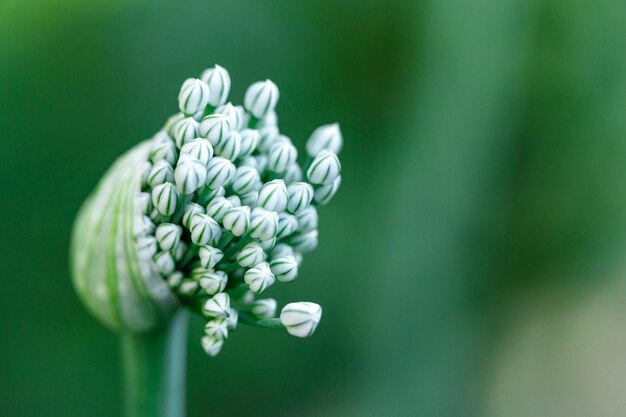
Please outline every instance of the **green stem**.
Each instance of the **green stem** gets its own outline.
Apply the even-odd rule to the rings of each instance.
[[[188,313],[182,309],[173,315],[165,326],[157,330],[145,333],[126,333],[122,335],[122,355],[124,370],[124,382],[126,395],[125,410],[127,417],[183,417],[185,413],[185,371]]]

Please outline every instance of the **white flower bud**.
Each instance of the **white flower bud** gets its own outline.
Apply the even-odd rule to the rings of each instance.
[[[229,317],[225,319],[227,325],[230,330],[232,330],[236,328],[238,323],[238,313],[236,309],[232,308],[229,311]]]
[[[173,251],[173,253],[175,261],[179,262],[183,257],[186,253],[188,249],[188,245],[184,242],[180,241]]]
[[[311,157],[315,157],[321,150],[328,150],[338,155],[343,145],[343,140],[338,123],[323,125],[314,131],[306,143],[306,148],[307,154]]]
[[[207,214],[217,221],[222,222],[225,214],[230,210],[233,206],[232,202],[228,199],[222,196],[218,196],[211,200],[207,207]]]
[[[290,334],[297,337],[310,337],[314,332],[321,319],[322,309],[318,304],[310,302],[297,302],[287,304],[282,310],[280,316],[280,320]]]
[[[203,313],[207,316],[218,318],[227,318],[230,307],[230,299],[227,293],[222,292],[215,295],[211,298],[206,301],[203,307]]]
[[[271,238],[273,239],[263,240],[262,240],[259,242],[263,250],[268,251],[272,249],[276,244],[277,240],[276,237]]]
[[[152,208],[151,205],[151,198],[150,193],[146,192],[141,192],[136,195],[134,203],[135,203],[135,209],[137,214],[142,214],[149,213]]]
[[[319,219],[317,209],[313,206],[308,206],[300,211],[296,216],[298,222],[298,226],[297,230],[301,232],[308,232],[314,230],[318,228]]]
[[[278,127],[274,126],[268,126],[259,129],[259,139],[257,147],[258,151],[264,153],[268,153],[274,143],[278,140],[279,136],[279,131]]]
[[[208,85],[210,93],[209,104],[213,106],[217,106],[226,102],[231,86],[231,80],[226,69],[216,64],[215,67],[204,70],[201,75],[201,80],[205,82]]]
[[[172,251],[179,244],[182,233],[182,228],[177,225],[169,223],[161,223],[156,229],[155,236],[162,250],[167,251]]]
[[[199,286],[197,281],[194,280],[189,278],[184,278],[181,282],[178,288],[178,293],[179,293],[186,296],[191,296],[196,294]]]
[[[294,182],[287,187],[289,198],[287,209],[290,213],[295,214],[299,213],[300,211],[309,206],[313,198],[314,194],[313,188],[310,184],[302,182]]]
[[[174,128],[174,135],[176,146],[180,149],[186,143],[199,136],[200,124],[192,117],[187,117],[178,121]]]
[[[192,216],[190,222],[190,229],[192,242],[198,246],[202,246],[208,243],[217,244],[221,237],[221,226],[212,218],[205,214],[196,213]]]
[[[177,157],[177,151],[175,143],[171,139],[167,138],[167,140],[162,140],[158,142],[155,142],[150,152],[149,157],[150,161],[154,163],[163,160],[167,161],[171,165],[175,164]]]
[[[160,184],[167,182],[174,182],[174,171],[171,165],[165,160],[161,160],[154,164],[149,174],[147,181],[148,185],[153,188]]]
[[[274,238],[276,236],[278,225],[278,213],[258,207],[253,209],[251,213],[250,230],[250,236],[256,239],[267,240]]]
[[[239,158],[244,158],[252,154],[252,152],[256,149],[259,139],[259,134],[258,130],[254,129],[244,129],[240,132],[241,140],[241,149],[239,154]]]
[[[289,197],[288,195],[287,188],[283,180],[277,179],[269,182],[263,185],[259,193],[259,197],[258,204],[265,209],[280,212],[284,211],[286,209]]]
[[[229,210],[225,215],[223,219],[223,224],[226,229],[230,231],[236,236],[241,236],[245,234],[248,230],[250,226],[250,211],[249,207],[245,206],[235,207]]]
[[[255,190],[256,191],[251,191],[244,194],[240,195],[241,203],[243,205],[245,205],[251,208],[255,208],[258,204],[259,192]]]
[[[232,188],[235,193],[240,195],[252,191],[259,189],[261,185],[260,175],[256,169],[251,167],[245,166],[241,166],[237,168],[233,181]]]
[[[278,228],[276,238],[281,239],[290,235],[296,231],[298,226],[298,222],[295,216],[284,212],[281,212],[278,217]]]
[[[223,347],[224,341],[211,336],[206,335],[202,337],[201,342],[202,347],[206,353],[212,357],[217,356]]]
[[[190,194],[203,187],[206,180],[207,169],[204,163],[197,159],[191,156],[188,156],[180,159],[174,174],[177,187],[184,194]]]
[[[211,246],[206,245],[199,248],[199,257],[202,267],[209,269],[213,268],[224,256],[221,250]]]
[[[295,182],[300,182],[303,178],[303,173],[301,167],[295,162],[290,164],[283,176],[284,181],[288,184]]]
[[[277,140],[272,146],[268,158],[268,168],[272,171],[278,173],[282,173],[286,172],[289,166],[297,160],[297,150],[290,141],[282,140]]]
[[[278,281],[284,282],[288,282],[292,281],[297,277],[298,271],[298,264],[294,256],[287,255],[276,259],[270,262],[270,268],[272,272],[275,276]]]
[[[210,321],[206,324],[204,329],[207,336],[213,337],[220,340],[226,339],[228,336],[228,327],[226,321],[223,319],[215,319]]]
[[[329,150],[323,150],[317,154],[317,155],[311,164],[307,172],[307,177],[311,183],[323,185],[330,184],[340,175],[341,169],[341,165],[337,156]]]
[[[257,124],[258,128],[260,128],[270,126],[277,126],[278,124],[278,117],[275,111],[274,111],[267,113],[262,119],[261,118]]]
[[[276,259],[287,256],[293,256],[294,252],[293,248],[289,245],[284,243],[279,243],[273,248],[272,253],[272,259]]]
[[[155,226],[151,219],[148,216],[142,215],[135,217],[133,224],[133,230],[136,237],[152,235],[155,230]]]
[[[181,155],[189,155],[202,162],[206,166],[211,158],[213,157],[213,148],[209,141],[205,139],[201,138],[196,138],[185,144],[181,149]]]
[[[331,184],[320,186],[315,189],[314,198],[315,202],[319,205],[324,205],[328,203],[334,196],[339,188],[341,184],[341,176],[338,176]]]
[[[190,202],[185,205],[183,218],[182,223],[188,230],[191,226],[191,219],[194,214],[205,214],[204,208],[196,203]]]
[[[237,262],[240,266],[245,267],[253,267],[262,262],[266,259],[266,255],[261,245],[257,242],[251,242],[245,246],[237,255]]]
[[[269,298],[256,300],[253,304],[250,309],[251,314],[255,317],[259,319],[270,319],[274,317],[276,313],[277,303],[275,299]]]
[[[243,130],[247,126],[248,122],[248,116],[243,107],[239,106],[234,106],[230,103],[226,103],[215,110],[215,113],[224,115],[228,117],[230,121],[231,128],[236,131]]]
[[[227,274],[222,271],[211,271],[203,269],[197,268],[192,273],[193,277],[197,280],[200,286],[207,294],[211,295],[222,292],[227,284],[228,278]]]
[[[174,272],[168,276],[167,281],[169,286],[174,289],[178,288],[182,281],[184,277],[181,271],[176,271]]]
[[[178,199],[178,192],[173,184],[168,181],[153,188],[151,195],[153,204],[158,213],[164,216],[172,215],[176,210]]]
[[[244,106],[252,115],[258,119],[262,118],[270,112],[274,111],[279,98],[279,92],[277,87],[273,82],[269,80],[256,82],[249,87],[245,94],[244,101]]]
[[[137,250],[141,258],[150,258],[156,254],[158,250],[157,243],[156,239],[152,236],[142,236],[137,239]]]
[[[242,205],[241,202],[240,198],[236,195],[232,195],[226,198],[229,200],[233,206],[234,207],[238,207]]]
[[[203,118],[200,124],[199,132],[204,137],[206,137],[214,148],[222,144],[231,134],[231,127],[229,118],[227,116],[219,114],[211,114]]]
[[[275,278],[271,271],[268,262],[261,262],[254,267],[248,270],[244,275],[244,279],[245,283],[249,285],[250,290],[257,294],[262,292],[268,287],[275,283]]]
[[[158,252],[154,257],[154,260],[156,268],[162,275],[168,275],[175,271],[175,264],[174,260],[169,252]]]
[[[186,117],[184,113],[180,112],[168,118],[165,125],[163,129],[167,134],[169,137],[174,138],[175,136],[175,128],[178,122],[185,118]]]
[[[230,136],[224,140],[220,144],[215,147],[215,153],[220,156],[229,160],[234,161],[238,156],[240,152],[241,148],[241,138],[240,134],[236,131],[232,131]]]
[[[193,114],[200,111],[204,111],[204,110],[208,104],[210,96],[209,86],[203,81],[198,79],[190,78],[183,83],[178,97],[179,107],[182,112],[186,114]]]
[[[262,175],[265,170],[266,172],[268,161],[267,155],[263,154],[260,154],[255,156],[257,163],[257,169],[261,175]]]
[[[290,239],[290,243],[297,252],[306,253],[313,251],[317,247],[318,243],[318,230],[313,230],[308,232],[295,235]]]
[[[214,157],[208,162],[207,169],[206,184],[209,188],[214,189],[228,185],[232,180],[236,171],[235,165],[227,159],[220,157]]]

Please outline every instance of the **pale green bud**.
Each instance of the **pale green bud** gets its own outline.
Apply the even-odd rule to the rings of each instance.
[[[256,169],[251,167],[245,166],[241,166],[236,169],[236,172],[232,184],[232,188],[234,192],[241,195],[242,194],[259,189],[261,185],[260,175]]]
[[[178,192],[173,184],[167,181],[166,183],[160,184],[153,188],[151,195],[153,204],[158,213],[164,216],[172,215],[175,212],[178,201]]]
[[[199,248],[199,256],[202,267],[209,269],[213,268],[224,256],[223,252],[219,249],[208,245],[206,245]]]
[[[186,157],[180,159],[174,173],[176,184],[179,190],[184,194],[190,194],[203,187],[206,180],[207,173],[207,169],[204,163],[190,155],[186,154]]]
[[[161,223],[156,229],[155,236],[162,250],[167,251],[171,251],[175,249],[179,244],[182,233],[182,228],[177,225],[169,223]]]
[[[252,267],[262,262],[266,259],[266,255],[261,245],[257,242],[251,242],[245,246],[237,255],[237,262],[240,266],[245,267]]]
[[[201,342],[202,347],[206,353],[212,357],[217,356],[221,350],[223,346],[224,341],[211,336],[206,335],[202,337]]]
[[[174,135],[176,146],[180,149],[186,143],[194,139],[199,136],[200,126],[198,122],[192,117],[188,117],[178,121],[174,128]]]
[[[290,334],[297,337],[308,337],[313,334],[321,319],[322,309],[318,304],[310,302],[298,302],[287,304],[282,310],[280,316],[280,320]]]
[[[233,206],[232,202],[228,199],[222,196],[218,196],[211,200],[207,207],[207,214],[217,221],[222,222],[225,214],[230,210]]]
[[[291,214],[296,214],[308,207],[313,199],[314,193],[313,187],[309,184],[304,182],[294,182],[287,187],[289,198],[287,209]]]
[[[290,235],[296,231],[298,226],[298,222],[295,216],[284,212],[283,212],[278,215],[278,226],[276,238],[281,239]]]
[[[259,193],[259,192],[255,190],[256,191],[251,191],[244,194],[240,195],[241,204],[252,208],[256,207],[258,203]]]
[[[284,173],[292,163],[296,162],[297,156],[297,150],[288,140],[278,140],[271,147],[268,157],[268,168],[272,171],[278,173]]]
[[[244,129],[240,132],[241,140],[241,149],[239,154],[239,158],[242,159],[252,154],[256,148],[259,140],[259,134],[258,130],[254,129]]]
[[[204,329],[207,336],[213,337],[220,340],[226,339],[228,336],[228,327],[226,321],[223,319],[215,319],[210,321],[206,324]]]
[[[231,128],[236,131],[243,130],[248,124],[248,116],[242,106],[234,106],[230,103],[227,103],[215,109],[215,113],[224,115],[228,117],[230,122]]]
[[[176,162],[178,154],[177,153],[177,149],[175,143],[167,136],[165,140],[155,141],[151,150],[149,157],[150,161],[154,163],[159,161],[164,160],[168,162],[168,164],[172,165]]]
[[[230,120],[227,116],[219,114],[211,114],[203,118],[200,124],[199,132],[201,136],[206,137],[214,148],[222,144],[231,134],[232,129],[230,124]]]
[[[193,114],[200,111],[204,111],[209,102],[210,95],[209,86],[203,81],[198,79],[190,78],[183,83],[178,97],[179,107],[182,112],[186,114]]]
[[[275,111],[270,111],[272,112],[268,112],[257,124],[257,127],[260,128],[268,126],[277,126],[278,124],[278,117]]]
[[[279,98],[279,92],[277,86],[271,81],[269,79],[253,83],[248,89],[245,94],[244,101],[244,106],[252,115],[258,119],[262,118],[274,110]]]
[[[185,205],[183,218],[182,222],[184,226],[189,230],[191,226],[191,219],[194,214],[205,214],[205,209],[198,204],[191,202]]]
[[[303,180],[303,175],[302,168],[295,162],[290,164],[283,176],[284,181],[288,184],[295,182],[299,182]]]
[[[276,235],[278,227],[278,213],[258,207],[253,209],[251,213],[250,230],[250,236],[253,238],[263,240],[268,240],[274,238]]]
[[[313,206],[308,206],[300,211],[296,216],[298,222],[298,226],[297,230],[301,232],[308,232],[314,230],[318,228],[319,219],[317,209]]]
[[[319,205],[324,205],[328,203],[334,196],[338,190],[341,184],[341,176],[339,176],[330,184],[316,187],[314,197],[315,202]]]
[[[203,311],[204,315],[211,317],[220,318],[227,318],[230,307],[230,299],[227,293],[222,292],[215,295],[211,298],[206,301],[203,307]]]
[[[269,263],[272,272],[275,276],[278,281],[284,282],[288,282],[292,281],[297,277],[298,271],[298,264],[294,256],[287,255],[276,259]]]
[[[318,230],[313,230],[308,232],[295,235],[290,239],[290,243],[297,252],[305,253],[313,251],[317,247],[318,243]]]
[[[201,80],[205,82],[208,85],[210,93],[209,104],[213,106],[218,106],[226,102],[231,86],[231,80],[226,69],[216,64],[215,67],[204,70],[201,75]]]
[[[240,134],[236,131],[232,131],[230,136],[224,140],[220,144],[215,147],[215,153],[220,156],[229,160],[234,161],[238,156],[240,152],[241,148],[241,138]]]
[[[259,192],[259,197],[258,204],[265,209],[280,212],[284,211],[286,209],[289,198],[286,185],[282,179],[276,179],[264,184]]]
[[[216,189],[220,187],[229,185],[234,177],[236,170],[235,165],[227,159],[220,157],[214,157],[209,162],[207,168],[206,185],[212,189]]]
[[[148,177],[147,182],[150,187],[153,188],[160,184],[174,181],[174,171],[171,165],[165,160],[161,160],[153,165]]]
[[[328,150],[338,155],[341,150],[343,144],[343,140],[338,123],[334,123],[332,124],[324,125],[316,129],[312,134],[306,143],[306,148],[307,154],[311,157],[315,157],[321,150]]]
[[[157,271],[162,275],[168,275],[175,271],[175,264],[174,260],[169,252],[162,251],[158,253],[154,256],[154,260]]]
[[[209,243],[216,244],[221,239],[221,227],[213,218],[205,214],[196,213],[192,216],[190,222],[191,241],[198,246],[203,246]]]
[[[202,162],[206,166],[211,158],[213,157],[213,148],[209,141],[205,139],[201,138],[196,138],[185,144],[181,149],[181,155],[185,154],[189,155]]]
[[[314,184],[324,185],[331,184],[340,175],[341,169],[341,165],[337,156],[333,152],[326,150],[322,150],[317,155],[311,164],[307,172],[307,176],[310,182]]]
[[[275,278],[271,271],[268,262],[261,262],[254,267],[248,270],[244,275],[244,279],[245,283],[249,285],[250,290],[258,294],[264,291],[268,287],[272,285],[275,281]]]
[[[235,207],[229,210],[225,215],[223,219],[223,223],[224,227],[236,236],[241,236],[245,234],[249,230],[250,224],[250,211],[249,207],[245,206]]]
[[[274,317],[276,313],[277,305],[276,299],[269,298],[256,300],[253,304],[250,309],[251,314],[255,317],[259,319],[270,319]]]

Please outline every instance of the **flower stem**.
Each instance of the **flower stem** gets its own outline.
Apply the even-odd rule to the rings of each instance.
[[[179,309],[162,328],[146,333],[126,333],[122,335],[122,355],[124,371],[124,381],[126,397],[125,406],[125,417],[183,417],[185,413],[185,370],[188,315],[186,311]]]

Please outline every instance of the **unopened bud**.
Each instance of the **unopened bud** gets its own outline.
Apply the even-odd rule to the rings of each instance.
[[[221,250],[211,246],[206,245],[199,248],[199,257],[202,267],[209,269],[212,269],[224,256]]]
[[[228,294],[222,292],[215,295],[211,298],[206,301],[203,307],[203,313],[207,316],[218,318],[227,318],[230,307],[230,299]]]
[[[153,204],[158,213],[164,216],[172,215],[175,212],[178,201],[178,193],[175,186],[171,182],[166,182],[153,188],[151,195]]]
[[[196,138],[186,143],[181,149],[181,155],[189,155],[202,162],[206,166],[211,158],[213,157],[213,147],[207,139],[200,138]]]
[[[314,198],[315,202],[319,205],[324,205],[328,203],[334,196],[338,190],[341,184],[341,176],[338,176],[331,184],[320,186],[315,189]]]
[[[213,106],[218,106],[226,102],[231,86],[231,81],[228,73],[226,69],[216,64],[215,67],[206,69],[201,76],[201,80],[205,82],[208,86],[210,91],[209,104]]]
[[[161,223],[156,229],[155,236],[162,250],[167,251],[172,251],[179,244],[182,233],[182,228],[177,225],[169,223]]]
[[[236,131],[243,130],[247,126],[248,122],[248,116],[243,107],[239,106],[234,106],[230,103],[226,103],[215,110],[215,113],[224,115],[228,117],[230,121],[231,128]]]
[[[313,251],[317,247],[318,243],[318,230],[313,230],[308,232],[295,235],[290,239],[290,243],[297,252],[305,253]]]
[[[211,336],[206,335],[202,337],[201,342],[202,347],[207,354],[214,357],[220,352],[223,346],[224,341]]]
[[[338,155],[341,150],[343,143],[342,135],[340,131],[339,124],[335,123],[322,126],[315,130],[307,141],[306,146],[307,154],[311,157],[315,157],[321,150],[328,150]]]
[[[177,151],[175,143],[171,139],[167,138],[166,140],[162,140],[154,144],[150,152],[149,157],[151,162],[155,163],[161,160],[164,160],[168,162],[168,164],[172,165],[176,162],[177,156]]]
[[[234,161],[238,156],[240,152],[241,148],[241,138],[240,134],[236,131],[232,131],[230,136],[224,140],[220,144],[215,147],[215,153],[220,156],[229,160]]]
[[[182,223],[188,230],[191,226],[191,219],[194,214],[205,214],[205,209],[198,204],[191,202],[185,205],[183,218]]]
[[[298,271],[298,264],[294,256],[287,255],[280,258],[278,258],[270,262],[270,268],[272,272],[275,276],[278,281],[285,282],[293,281],[297,277]]]
[[[298,226],[297,230],[301,232],[308,232],[314,230],[318,228],[319,219],[317,209],[313,206],[308,206],[300,211],[296,216],[298,221]]]
[[[259,189],[261,185],[260,175],[256,169],[251,167],[245,166],[241,166],[237,168],[233,181],[232,188],[235,193],[240,195],[252,191]]]
[[[278,228],[276,238],[281,239],[290,235],[296,231],[298,226],[298,222],[295,216],[285,212],[281,212],[278,217]]]
[[[183,147],[184,144],[194,139],[199,136],[200,127],[199,123],[192,117],[188,117],[178,121],[174,128],[174,136],[176,145],[179,149]]]
[[[281,310],[280,320],[290,334],[297,337],[310,337],[314,332],[321,319],[322,311],[321,307],[318,304],[309,302],[299,302],[295,303],[289,303]]]
[[[209,101],[210,96],[209,87],[204,81],[198,79],[190,78],[185,81],[182,86],[178,97],[179,107],[182,112],[186,114],[193,114],[200,111],[204,111]]]
[[[215,319],[210,321],[206,324],[204,329],[207,336],[213,337],[220,340],[226,339],[228,336],[228,327],[226,321],[223,319]]]
[[[162,275],[168,275],[175,271],[175,264],[174,260],[169,252],[162,251],[158,253],[154,256],[154,260],[156,268]]]
[[[245,246],[237,255],[237,262],[240,266],[245,267],[252,267],[264,261],[266,256],[264,250],[258,242],[251,242]]]
[[[268,168],[272,171],[278,173],[284,173],[292,163],[296,162],[297,156],[297,150],[289,141],[283,140],[279,140],[271,146],[268,158]]]
[[[250,230],[250,236],[255,239],[266,240],[271,239],[276,236],[278,225],[278,213],[258,207],[253,209],[251,213]]]
[[[314,194],[313,188],[310,184],[302,182],[297,182],[290,184],[287,188],[289,199],[287,209],[290,213],[295,214],[299,213],[300,211],[309,206],[313,198]]]
[[[207,215],[198,213],[192,216],[190,222],[190,229],[192,242],[199,246],[203,246],[209,243],[214,244],[218,243],[221,236],[221,227],[214,219]]]
[[[273,82],[269,80],[256,82],[249,87],[245,94],[244,103],[245,108],[256,118],[260,119],[274,110],[279,98],[279,92],[277,87]]]
[[[211,114],[203,118],[199,127],[199,131],[200,135],[208,139],[211,144],[214,148],[222,144],[231,134],[232,129],[229,118],[227,116],[219,114]]]
[[[258,130],[254,129],[245,129],[240,132],[241,138],[241,149],[239,154],[239,158],[244,158],[252,154],[252,152],[256,149],[259,139],[259,134]]]
[[[266,288],[270,286],[275,282],[275,278],[271,271],[267,262],[263,262],[258,264],[254,267],[248,270],[244,275],[244,280],[249,287],[251,291],[257,294],[263,292]]]
[[[149,186],[153,188],[160,184],[174,181],[174,171],[172,167],[166,160],[161,160],[153,165],[148,177],[147,182]]]
[[[236,236],[241,236],[245,234],[249,230],[250,224],[250,208],[246,206],[242,206],[233,208],[226,213],[223,219],[223,223],[224,227]]]
[[[289,197],[287,191],[284,181],[280,179],[275,179],[263,185],[259,193],[259,206],[271,211],[281,212],[286,209]]]
[[[256,300],[253,304],[250,309],[251,314],[255,317],[259,319],[270,319],[274,317],[276,313],[277,303],[275,299],[269,298]]]
[[[190,194],[194,192],[198,189],[204,186],[207,173],[207,169],[204,163],[194,157],[190,156],[180,159],[174,174],[177,187],[184,194]]]
[[[233,206],[232,202],[228,199],[222,196],[218,196],[211,200],[207,207],[207,214],[217,221],[222,222],[225,214],[230,210]]]
[[[323,150],[318,153],[314,160],[311,164],[307,172],[307,176],[310,182],[314,184],[324,185],[331,184],[340,175],[341,169],[341,165],[337,156],[329,150]]]
[[[207,169],[206,184],[209,188],[214,189],[230,184],[236,172],[236,168],[234,164],[227,159],[220,157],[214,157],[209,162]]]

